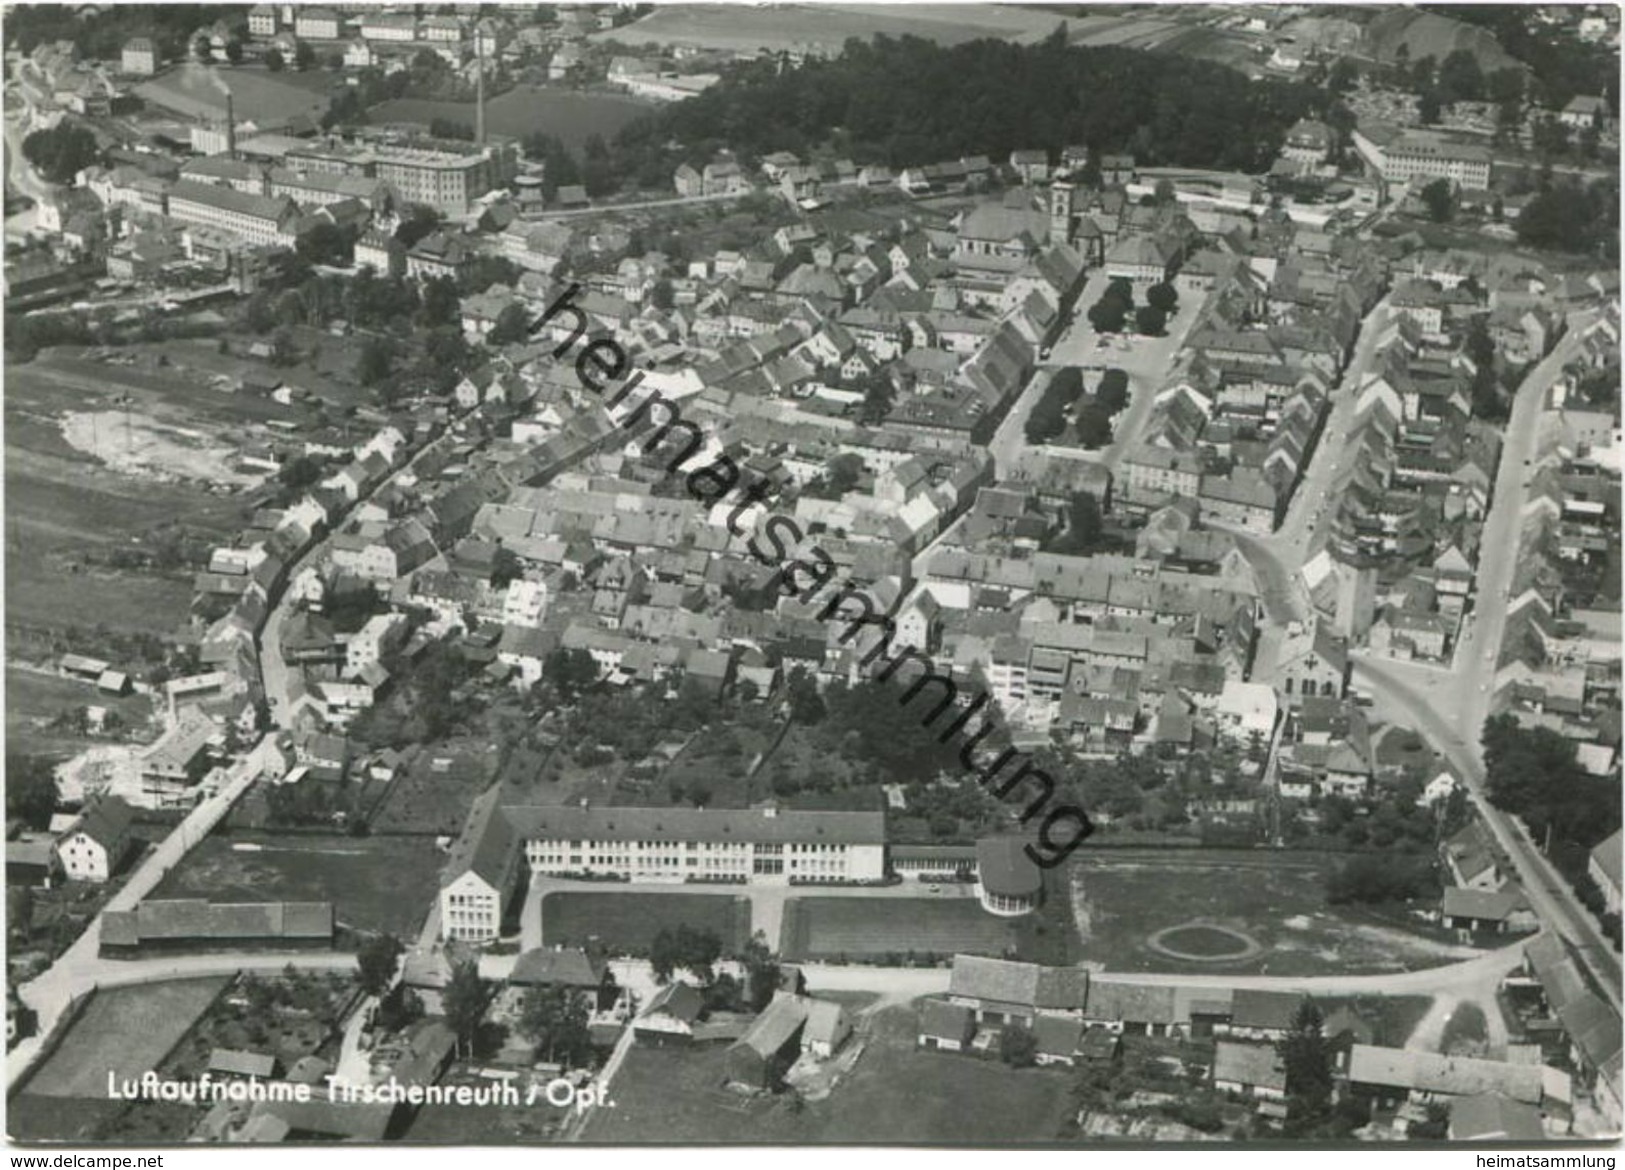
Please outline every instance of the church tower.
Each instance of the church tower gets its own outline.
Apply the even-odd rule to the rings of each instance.
[[[1049,192],[1049,241],[1051,245],[1070,244],[1073,230],[1076,193],[1075,185],[1068,181],[1056,181],[1051,184]]]

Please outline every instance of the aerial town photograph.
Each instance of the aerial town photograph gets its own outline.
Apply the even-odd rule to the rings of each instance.
[[[1581,1156],[1622,1133],[1620,6],[1608,4],[94,3],[3,8],[6,1140],[37,1152],[286,1143],[1145,1149],[1536,1149]]]

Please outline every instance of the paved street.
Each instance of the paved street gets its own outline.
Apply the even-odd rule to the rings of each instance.
[[[39,1039],[49,1031],[73,998],[100,982],[105,987],[114,976],[140,969],[145,964],[99,959],[101,917],[99,913],[69,948],[47,970],[18,989],[21,998],[37,1015],[36,1034],[13,1049],[8,1062],[8,1080],[15,1077],[37,1050]],[[147,854],[103,910],[123,911],[133,909],[196,844],[207,836],[263,770],[264,753],[274,747],[272,737],[267,736],[229,770],[219,791],[199,802],[162,842]],[[208,956],[216,964],[229,961],[225,956]],[[145,981],[136,977],[128,982]]]
[[[1485,524],[1475,586],[1477,616],[1461,640],[1449,671],[1391,663],[1365,655],[1356,656],[1355,675],[1386,717],[1418,728],[1448,759],[1466,783],[1481,814],[1502,847],[1513,859],[1535,911],[1575,944],[1613,1005],[1621,1007],[1622,963],[1594,920],[1517,821],[1491,806],[1483,788],[1481,731],[1494,695],[1490,669],[1499,653],[1506,622],[1507,593],[1515,573],[1522,512],[1540,413],[1550,387],[1578,350],[1577,330],[1591,318],[1578,315],[1564,339],[1527,375],[1514,400],[1490,512]]]
[[[1621,962],[1594,921],[1519,824],[1490,804],[1484,793],[1482,768],[1476,743],[1466,743],[1453,725],[1436,712],[1429,695],[1411,688],[1393,674],[1386,663],[1379,664],[1368,657],[1355,661],[1354,678],[1371,695],[1378,716],[1420,731],[1434,749],[1441,752],[1468,787],[1472,800],[1502,849],[1513,859],[1520,884],[1539,917],[1576,945],[1612,1004],[1621,1007]]]
[[[273,726],[290,730],[294,722],[288,700],[288,687],[292,676],[283,657],[281,647],[282,627],[294,612],[294,602],[286,587],[304,567],[323,563],[331,546],[334,534],[343,526],[342,517],[331,524],[329,533],[289,565],[281,593],[269,614],[259,639],[261,676]],[[359,500],[350,510],[378,495],[416,465],[425,455],[453,437],[454,432],[449,431],[422,448],[404,464],[390,473],[370,492]]]
[[[243,971],[278,971],[290,966],[307,970],[343,971],[354,968],[356,956],[346,953],[304,951],[284,954],[258,953],[192,955],[143,960],[110,960],[84,956],[66,970],[60,961],[51,971],[56,973],[45,988],[39,979],[21,988],[25,1003],[41,1012],[37,1035],[19,1042],[7,1055],[7,1085],[13,1085],[39,1053],[41,1041],[72,999],[99,989],[185,978],[230,975]],[[80,940],[93,937],[95,923]],[[48,1021],[41,1003],[51,1011]]]

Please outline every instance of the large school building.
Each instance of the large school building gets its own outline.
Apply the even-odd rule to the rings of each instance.
[[[442,938],[474,942],[498,938],[526,867],[532,875],[618,877],[637,882],[676,883],[808,884],[882,880],[886,874],[884,814],[877,812],[820,812],[766,808],[727,810],[533,805],[503,802],[501,788],[494,788],[479,798],[442,874],[440,900]]]

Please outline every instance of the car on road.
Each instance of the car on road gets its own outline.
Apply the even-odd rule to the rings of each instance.
[[[928,887],[928,892],[933,893],[940,893],[942,889],[940,885],[933,884]]]

